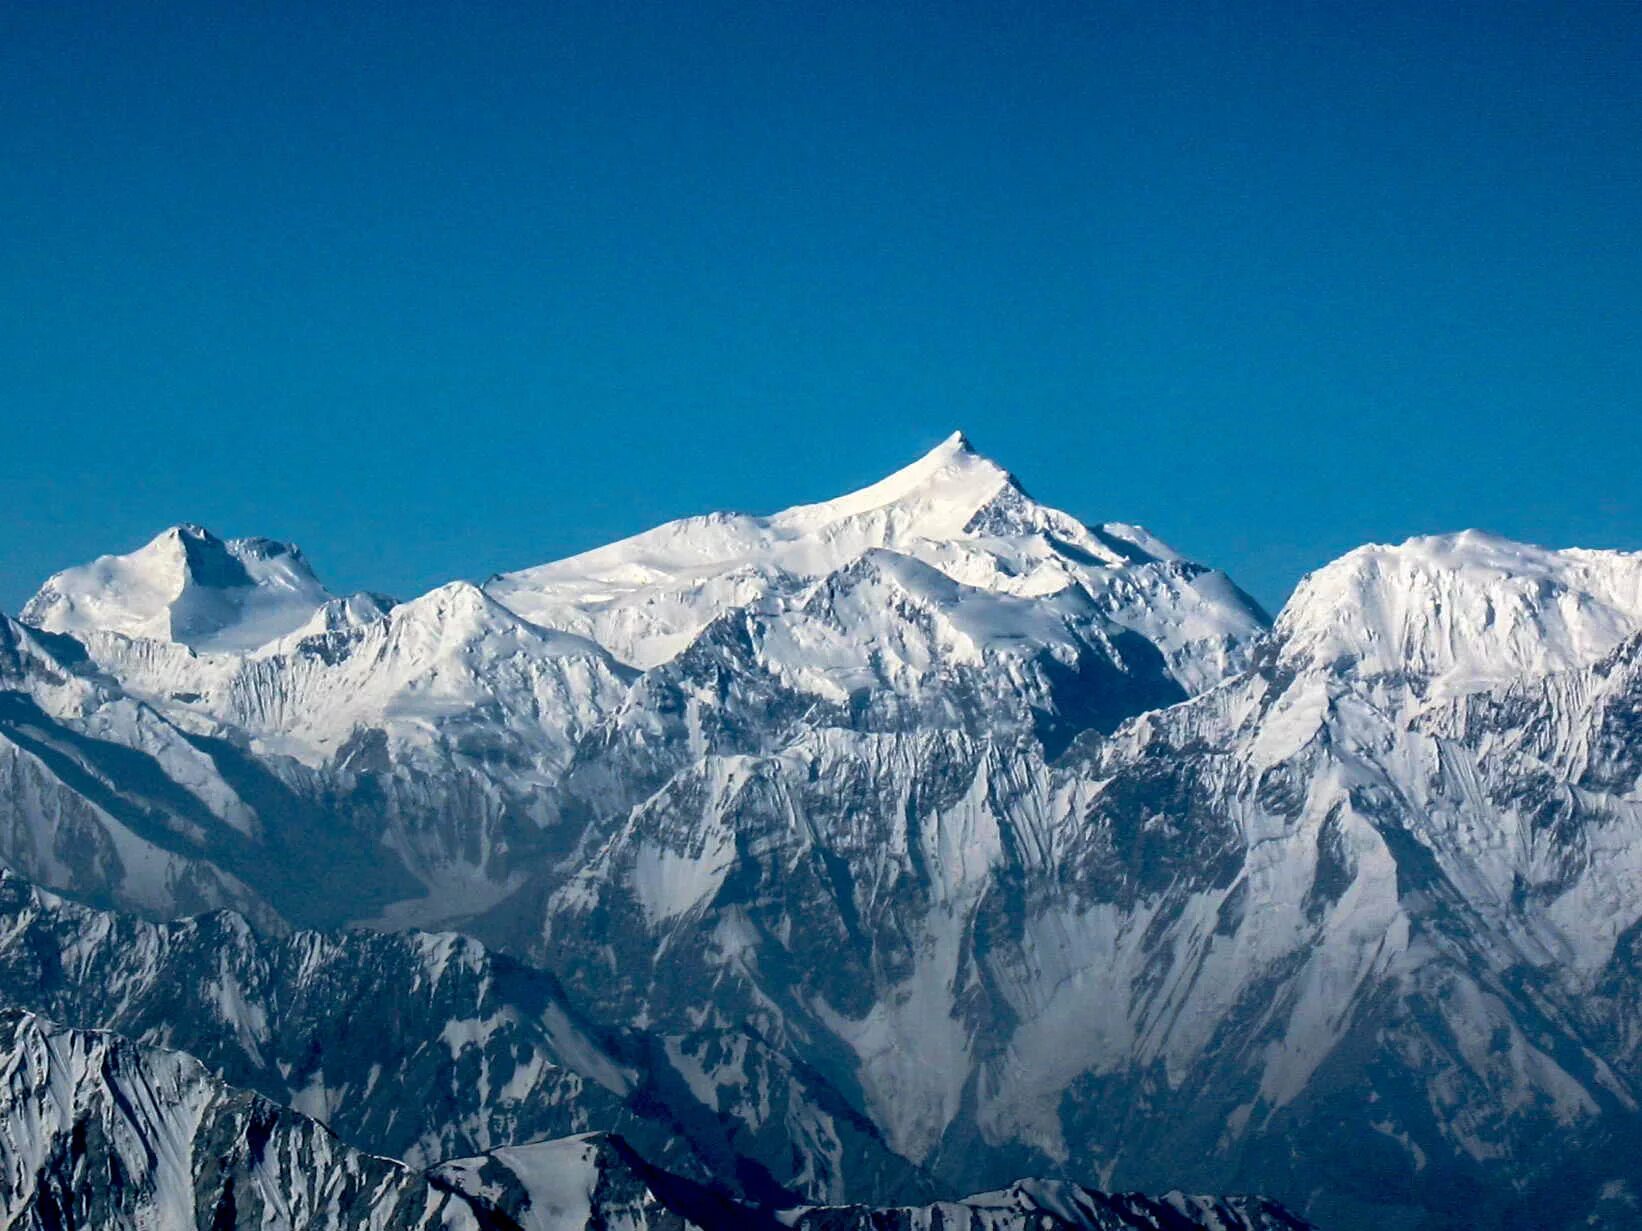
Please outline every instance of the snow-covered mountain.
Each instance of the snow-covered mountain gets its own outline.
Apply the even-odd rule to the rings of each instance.
[[[221,541],[196,527],[177,527],[140,550],[55,575],[4,634],[74,694],[45,696],[35,679],[0,751],[21,830],[5,852],[35,881],[159,915],[236,904],[263,921],[441,926],[499,907],[583,841],[589,816],[613,817],[634,802],[634,783],[609,787],[586,749],[648,740],[653,778],[690,755],[715,721],[743,721],[739,708],[669,693],[667,714],[650,700],[691,669],[744,673],[739,689],[768,691],[796,721],[823,722],[983,725],[1037,732],[1054,743],[1186,695],[1240,664],[1264,617],[1221,575],[1189,563],[1134,527],[1090,528],[1030,500],[1012,478],[955,436],[910,468],[844,499],[763,518],[690,518],[587,556],[474,586],[457,581],[408,603],[329,597],[296,549],[264,540]],[[319,872],[349,889],[341,898],[315,883],[307,853],[324,850]],[[41,844],[68,825],[82,838]]]
[[[689,518],[566,560],[493,578],[485,589],[534,623],[587,635],[633,666],[651,668],[676,656],[716,618],[733,609],[778,610],[827,577],[877,549],[922,562],[968,590],[1031,599],[1081,590],[1114,628],[1134,631],[1159,649],[1181,686],[1193,692],[1223,675],[1264,620],[1256,605],[1219,574],[1187,561],[1141,528],[1113,523],[1092,527],[1032,500],[1011,474],[975,451],[961,433],[955,433],[923,458],[867,488],[824,503],[800,506],[766,517],[726,514]]]
[[[197,524],[173,527],[133,553],[107,556],[52,576],[21,613],[24,621],[49,631],[72,633],[111,632],[206,650],[248,652],[312,624],[341,618],[357,622],[378,616],[392,601],[366,593],[337,601],[323,588],[297,547],[261,537],[222,541]]]
[[[1636,631],[1642,606],[1642,553],[1573,550],[1550,551],[1474,531],[1413,539],[1399,546],[1365,546],[1305,578],[1284,610],[1279,631],[1286,658],[1298,664],[1336,664],[1361,676],[1398,675],[1454,694],[1591,665]]]
[[[1360,549],[1307,577],[1273,626],[1230,581],[1129,525],[1087,526],[1036,501],[958,436],[862,492],[768,516],[691,517],[585,555],[399,603],[329,597],[293,550],[181,528],[138,552],[59,574],[0,635],[0,859],[37,884],[155,920],[231,906],[243,922],[103,925],[15,889],[7,986],[54,989],[28,1009],[198,1052],[231,1080],[326,1118],[353,1145],[425,1163],[593,1129],[615,1130],[681,1177],[759,1200],[761,1184],[830,1209],[814,1226],[853,1226],[844,1208],[1008,1187],[1025,1174],[1105,1188],[1269,1192],[1333,1228],[1642,1224],[1630,1159],[1642,1138],[1642,554],[1535,549],[1473,532]],[[451,1092],[411,1126],[384,1076],[340,1043],[317,1061],[286,1053],[280,1027],[323,1039],[338,1020],[393,1040],[408,1085]],[[349,924],[447,929],[469,941],[296,932]],[[210,966],[200,998],[169,1018],[158,989]],[[53,947],[87,956],[80,976],[23,960]],[[539,1025],[545,1005],[560,1005],[581,1044]],[[992,1226],[981,1201],[938,1217]],[[435,973],[428,945],[468,955]],[[219,1015],[210,996],[250,1006]]]

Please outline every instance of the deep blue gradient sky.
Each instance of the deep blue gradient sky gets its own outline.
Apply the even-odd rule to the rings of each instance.
[[[1642,14],[1637,4],[1259,4],[760,4],[4,5],[0,22],[0,606],[12,612],[52,569],[136,544],[179,519],[299,541],[331,585],[413,594],[441,581],[544,561],[677,516],[723,506],[760,511],[840,493],[912,459],[958,426],[1042,498],[1086,518],[1140,521],[1277,606],[1300,574],[1360,542],[1474,525],[1549,544],[1642,548]]]

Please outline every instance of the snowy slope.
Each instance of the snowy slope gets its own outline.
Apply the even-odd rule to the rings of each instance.
[[[417,919],[448,920],[492,903],[519,882],[507,863],[538,846],[557,813],[543,788],[562,770],[577,739],[625,696],[630,674],[590,642],[526,624],[467,584],[454,583],[353,627],[285,638],[246,656],[108,632],[82,633],[79,641],[6,622],[0,631],[8,661],[17,663],[17,686],[0,697],[0,781],[8,781],[9,858],[38,882],[161,915],[235,904],[264,919],[270,910],[297,924],[369,917],[398,900]],[[327,873],[349,890],[341,899],[322,880]],[[318,881],[308,863],[322,855]]]
[[[38,631],[0,617],[0,847],[11,865],[36,880],[107,901],[162,913],[236,903],[263,922],[278,927],[279,914],[234,871],[258,823],[256,813],[219,771],[210,754],[161,713],[129,696],[97,668],[82,644],[69,636]]]
[[[502,1148],[484,1155],[448,1161],[433,1172],[441,1181],[500,1210],[516,1222],[521,1231],[581,1231],[599,1226],[641,1231],[693,1227],[703,1231],[754,1229],[773,1231],[777,1224],[766,1210],[736,1202],[651,1167],[620,1138],[604,1134],[587,1134]]]
[[[593,721],[623,693],[631,674],[586,639],[542,629],[518,618],[466,582],[453,582],[373,618],[319,631],[303,628],[250,656],[201,652],[93,634],[83,638],[92,655],[130,692],[196,726],[244,733],[258,751],[319,766],[333,760],[358,730],[383,731],[397,747],[427,749],[473,728],[518,739],[532,750],[560,758],[579,730]]]

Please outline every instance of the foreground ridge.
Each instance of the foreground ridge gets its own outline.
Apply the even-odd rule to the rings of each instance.
[[[510,1225],[397,1163],[349,1150],[309,1118],[215,1081],[198,1062],[180,1053],[145,1048],[112,1034],[65,1029],[30,1014],[0,1010],[0,1207],[6,1225],[69,1229],[189,1231],[199,1226],[257,1226],[272,1231],[377,1231],[448,1228],[452,1231],[503,1230]]]
[[[732,1200],[701,1184],[670,1175],[642,1160],[622,1139],[599,1134],[540,1142],[443,1164],[426,1173],[345,1147],[323,1125],[297,1112],[227,1086],[183,1053],[140,1045],[106,1032],[67,1029],[30,1014],[4,1009],[0,1014],[0,1214],[7,1225],[114,1231],[193,1231],[198,1227],[254,1226],[269,1231],[585,1231],[611,1226],[731,1231],[735,1228],[929,1226],[922,1211],[771,1210]],[[943,1213],[974,1208],[995,1231],[1048,1226],[1107,1231],[1165,1226],[1284,1231],[1305,1226],[1268,1202],[1185,1198],[1110,1197],[1054,1185],[1041,1196],[1029,1184],[1010,1194],[993,1194],[941,1206]]]

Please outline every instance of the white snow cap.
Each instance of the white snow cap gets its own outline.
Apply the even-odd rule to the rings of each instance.
[[[22,610],[22,621],[49,631],[76,634],[107,632],[174,642],[199,650],[249,651],[304,626],[330,598],[296,546],[264,538],[220,539],[198,525],[185,523],[168,529],[133,553],[106,556],[52,576]]]
[[[1190,689],[1222,674],[1221,648],[1259,635],[1265,620],[1251,600],[1212,575],[1190,567],[1141,578],[1136,571],[1155,565],[1186,565],[1178,555],[1140,527],[1117,524],[1092,527],[1032,499],[1008,471],[975,450],[963,432],[954,432],[921,458],[871,485],[827,501],[802,505],[766,516],[724,513],[686,518],[574,557],[493,578],[485,587],[492,596],[530,621],[591,637],[627,664],[646,669],[672,658],[715,617],[732,608],[794,599],[804,587],[873,551],[890,551],[919,560],[964,586],[1022,598],[1041,598],[1079,585],[1095,596],[1110,596],[1115,620],[1143,632],[1165,651]],[[1202,663],[1202,645],[1216,646]]]
[[[1642,625],[1642,553],[1575,549],[1549,550],[1472,529],[1456,534],[1412,538],[1397,546],[1369,545],[1357,549],[1304,578],[1276,622],[1286,661],[1319,665],[1350,665],[1369,674],[1407,672],[1439,681],[1446,689],[1463,691],[1524,675],[1537,675],[1593,663]]]
[[[770,524],[798,530],[815,530],[838,521],[895,507],[906,522],[927,537],[950,537],[962,534],[969,519],[1006,488],[1020,489],[1010,473],[974,450],[964,433],[957,430],[917,461],[866,487],[825,502],[794,507],[770,517]]]
[[[685,518],[575,557],[493,578],[479,592],[437,591],[413,611],[470,626],[474,605],[500,604],[478,623],[500,627],[513,618],[591,642],[625,665],[646,670],[676,656],[715,619],[736,608],[769,611],[804,601],[804,591],[871,553],[888,552],[923,565],[966,589],[1024,601],[1080,593],[1099,607],[1100,619],[1141,634],[1163,652],[1176,678],[1191,692],[1216,682],[1241,661],[1241,649],[1264,631],[1266,617],[1222,576],[1192,565],[1140,527],[1115,523],[1093,527],[1032,499],[1008,471],[974,449],[962,432],[954,432],[924,456],[875,483],[833,499],[762,516],[722,513]],[[390,604],[368,596],[332,599],[295,547],[266,539],[221,540],[198,526],[182,524],[130,554],[108,556],[53,576],[23,610],[23,621],[47,630],[81,635],[110,634],[174,643],[202,653],[276,655],[305,638],[384,620]],[[1027,604],[990,605],[986,610],[1026,612]]]

